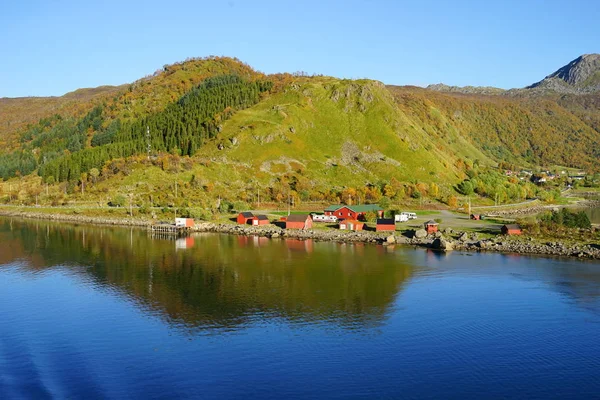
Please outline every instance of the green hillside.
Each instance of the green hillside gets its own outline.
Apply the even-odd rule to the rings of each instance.
[[[140,206],[214,207],[233,201],[280,203],[290,197],[295,203],[321,201],[378,202],[383,195],[397,202],[426,199],[453,204],[457,196],[474,193],[498,201],[516,201],[537,195],[540,189],[529,182],[507,177],[497,167],[500,163],[513,169],[558,166],[597,171],[600,154],[600,103],[598,94],[555,94],[537,95],[535,91],[495,95],[448,93],[418,88],[387,86],[372,80],[345,80],[320,76],[311,77],[280,74],[267,76],[232,58],[209,57],[163,67],[153,75],[123,87],[77,92],[64,96],[70,106],[65,109],[39,106],[37,123],[22,124],[23,114],[19,106],[3,115],[0,138],[6,144],[0,152],[0,201],[57,204],[73,201],[120,204],[132,202]]]

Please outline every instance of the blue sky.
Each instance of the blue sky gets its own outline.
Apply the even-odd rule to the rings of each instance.
[[[507,88],[524,86],[539,80],[581,54],[600,52],[600,4],[597,0],[547,1],[530,0],[514,1],[380,1],[376,0],[320,1],[243,1],[239,0],[209,1],[120,1],[3,0],[0,5],[0,97],[61,95],[78,88],[131,82],[152,73],[164,65],[192,57],[215,55],[234,56],[265,73],[302,71],[348,78],[372,78],[390,84],[423,86],[441,82],[453,85],[480,85]]]

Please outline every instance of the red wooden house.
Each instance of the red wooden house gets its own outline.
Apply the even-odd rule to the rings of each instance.
[[[286,222],[286,229],[311,229],[313,222],[312,217],[308,214],[292,214],[287,217]]]
[[[238,214],[237,221],[238,224],[251,224],[254,217],[254,215],[250,212],[242,212]]]
[[[338,205],[334,205],[330,206],[324,210],[325,215],[330,215],[338,217],[338,219],[347,219],[364,221],[366,212],[373,212],[377,213],[377,216],[381,218],[383,215],[384,210],[376,204],[368,204],[366,205],[356,205],[350,206]]]
[[[377,219],[376,224],[376,230],[377,232],[384,231],[395,231],[396,229],[395,220],[393,219]]]
[[[508,225],[503,225],[501,229],[502,234],[507,235],[520,235],[522,234],[522,230],[520,226],[516,224],[506,224]]]
[[[270,223],[270,222],[266,215],[256,215],[258,216],[254,216],[252,220],[252,225],[255,226],[266,225]]]
[[[434,233],[438,231],[438,223],[432,220],[430,220],[424,223],[424,228],[428,234]]]
[[[345,230],[358,231],[363,230],[364,226],[364,222],[359,221],[357,220],[353,220],[348,219],[341,221],[339,224],[339,229],[341,230]]]

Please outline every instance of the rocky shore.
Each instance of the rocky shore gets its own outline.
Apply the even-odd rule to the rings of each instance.
[[[494,252],[575,257],[579,258],[600,259],[600,244],[570,244],[559,242],[538,242],[530,238],[520,237],[500,236],[490,239],[480,239],[476,233],[456,232],[449,229],[429,235],[423,229],[414,231],[412,235],[406,236],[399,233],[360,231],[356,232],[333,230],[288,230],[272,226],[264,227],[256,227],[225,224],[201,223],[196,226],[195,231],[202,232],[212,232],[239,235],[268,237],[273,239],[284,238],[299,239],[303,240],[310,239],[320,241],[350,242],[372,243],[386,245],[392,245],[397,244],[424,247],[444,252],[453,250],[475,252]]]
[[[194,229],[195,232],[210,232],[239,235],[268,237],[273,239],[288,238],[304,240],[308,239],[323,241],[368,243],[379,244],[386,246],[397,244],[429,248],[444,252],[453,250],[475,252],[495,252],[540,255],[563,256],[592,259],[600,259],[600,244],[575,244],[552,241],[539,242],[532,238],[522,237],[498,236],[491,239],[482,239],[475,233],[456,231],[449,229],[429,235],[422,229],[414,231],[407,235],[396,232],[392,234],[388,232],[325,230],[288,230],[272,225],[257,227],[207,222],[199,222]],[[42,212],[0,209],[0,216],[68,222],[72,223],[146,227],[150,225],[151,221],[133,218],[113,218],[63,214],[51,214]]]
[[[133,226],[146,227],[150,225],[152,221],[134,218],[113,218],[88,216],[73,214],[53,214],[41,212],[31,211],[14,210],[0,209],[0,216],[43,220],[58,221],[86,224],[108,225],[119,226]]]

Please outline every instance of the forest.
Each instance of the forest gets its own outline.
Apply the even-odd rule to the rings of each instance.
[[[105,105],[98,105],[78,120],[71,118],[63,118],[59,115],[43,119],[23,133],[21,137],[22,149],[8,154],[0,155],[0,177],[7,179],[11,177],[29,174],[39,168],[38,173],[47,182],[54,182],[78,180],[82,173],[87,173],[93,168],[101,168],[107,160],[139,154],[155,154],[161,152],[191,156],[209,139],[214,138],[219,130],[222,122],[231,117],[235,111],[249,107],[259,102],[261,94],[271,89],[272,82],[265,80],[248,80],[236,75],[219,75],[207,79],[161,111],[135,120],[122,122],[118,119],[109,120],[104,113]]]

